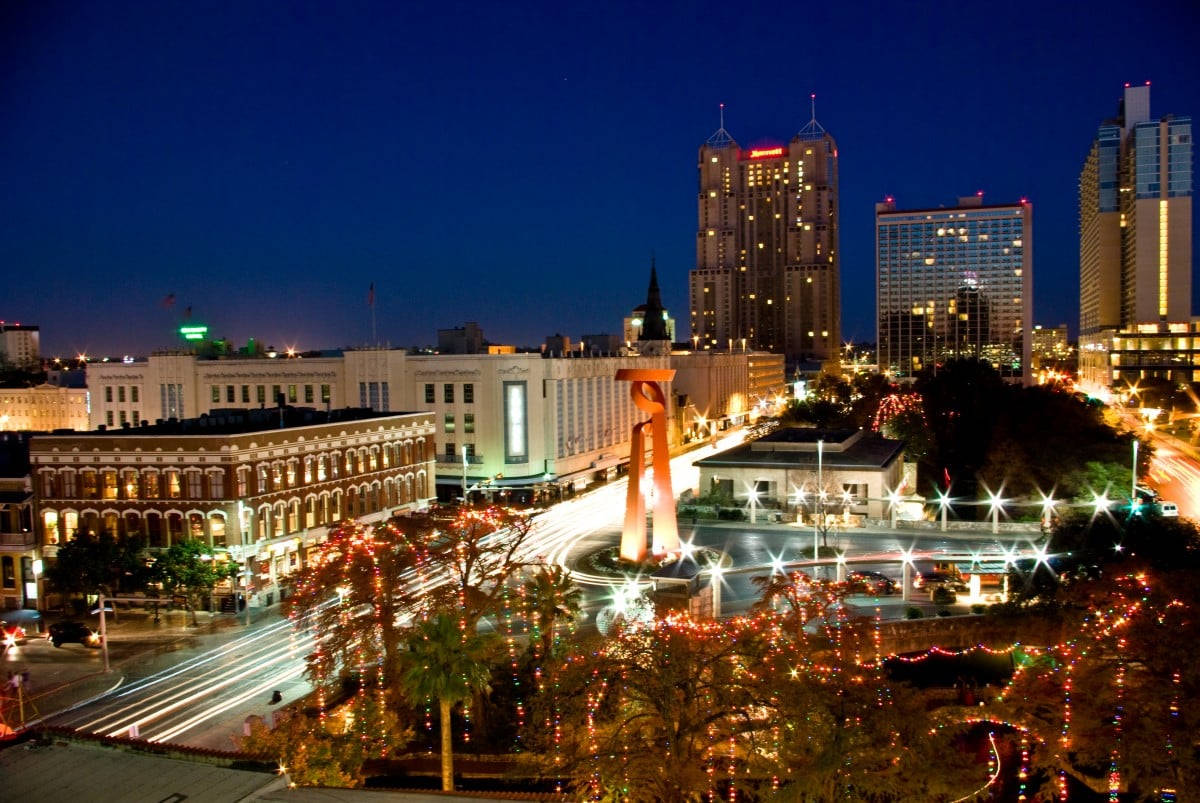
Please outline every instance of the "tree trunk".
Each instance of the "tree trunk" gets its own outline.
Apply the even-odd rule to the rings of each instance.
[[[451,701],[447,699],[440,699],[439,703],[440,717],[442,790],[450,793],[454,790],[453,775],[453,764],[451,718]]]

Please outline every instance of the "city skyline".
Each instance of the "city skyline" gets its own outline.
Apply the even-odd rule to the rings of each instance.
[[[367,343],[373,338],[367,288],[374,286],[379,340],[402,346],[435,342],[437,329],[477,320],[490,340],[534,346],[550,333],[619,332],[621,318],[641,299],[650,252],[656,253],[664,304],[676,321],[688,313],[687,273],[695,265],[695,152],[718,123],[718,103],[726,104],[725,126],[743,147],[785,144],[809,119],[809,94],[815,91],[817,117],[839,144],[842,340],[875,340],[873,204],[891,194],[902,208],[936,207],[983,189],[986,202],[1009,203],[1027,196],[1036,206],[1034,324],[1078,326],[1077,178],[1092,137],[1126,82],[1154,81],[1156,111],[1186,115],[1200,110],[1195,18],[1183,4],[1167,4],[1133,19],[1115,3],[1038,11],[1035,20],[1001,27],[984,10],[931,6],[919,20],[894,7],[866,5],[861,13],[752,8],[733,16],[712,6],[633,16],[612,7],[423,10],[403,17],[387,6],[366,4],[332,13],[315,7],[207,6],[93,8],[51,4],[7,8],[0,23],[5,121],[0,133],[7,190],[0,204],[0,257],[11,280],[0,318],[42,326],[43,354],[145,352],[175,344],[171,335],[186,308],[216,336],[308,349]]]

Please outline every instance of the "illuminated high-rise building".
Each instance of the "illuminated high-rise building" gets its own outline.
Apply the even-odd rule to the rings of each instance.
[[[838,154],[836,142],[815,119],[815,115],[787,144],[741,148],[722,126],[699,148],[699,182],[696,268],[689,274],[691,332],[701,348],[718,349],[737,347],[782,353],[789,362],[837,360],[840,349],[840,318],[838,228]]]
[[[1148,375],[1193,382],[1194,370],[1191,311],[1192,142],[1190,117],[1169,115],[1155,120],[1150,115],[1150,83],[1140,86],[1126,86],[1115,118],[1105,121],[1098,130],[1079,177],[1080,257],[1080,322],[1079,355],[1082,382],[1104,388],[1121,379],[1133,382]],[[1185,334],[1190,344],[1184,349],[1173,343],[1174,357],[1166,355],[1163,344],[1178,340]]]
[[[988,360],[1003,376],[1030,380],[1030,317],[1032,313],[1032,205],[1023,198],[1019,203],[986,206],[979,195],[960,198],[956,207],[899,211],[891,198],[876,205],[876,244],[878,335],[879,368],[897,377],[910,377],[954,357]]]

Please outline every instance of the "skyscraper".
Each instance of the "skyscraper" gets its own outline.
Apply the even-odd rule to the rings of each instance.
[[[1150,375],[1192,382],[1191,347],[1179,348],[1177,335],[1197,334],[1191,318],[1191,233],[1192,153],[1190,116],[1150,117],[1150,84],[1142,86],[1126,86],[1115,118],[1105,121],[1098,130],[1079,177],[1080,257],[1080,374],[1083,382],[1103,388],[1122,378],[1131,381]],[[1162,353],[1173,339],[1175,357]]]
[[[840,343],[840,319],[838,229],[838,153],[835,141],[816,120],[815,116],[785,145],[768,145],[741,149],[723,125],[699,148],[699,181],[696,267],[689,280],[691,329],[701,348],[725,348],[745,341],[748,348],[785,354],[788,362],[837,360]]]
[[[1024,200],[1016,204],[984,205],[981,196],[968,196],[951,208],[897,210],[893,199],[876,204],[878,351],[879,368],[901,378],[912,376],[949,358],[968,357],[987,360],[1004,375],[1029,381],[1032,303],[1032,205]]]

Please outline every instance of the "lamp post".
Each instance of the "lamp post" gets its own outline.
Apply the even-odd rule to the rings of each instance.
[[[817,518],[814,524],[814,560],[819,560],[819,534],[824,524],[824,504],[826,497],[826,492],[823,483],[823,439],[819,438],[817,442],[818,470],[818,484],[816,501],[817,513]]]
[[[898,489],[888,492],[887,499],[889,503],[890,523],[891,529],[897,529],[898,525],[898,508],[901,498]]]
[[[1042,524],[1043,528],[1049,528],[1054,507],[1058,503],[1051,495],[1044,495],[1041,501],[1042,509]]]
[[[1135,435],[1132,444],[1132,460],[1131,483],[1131,496],[1130,494],[1131,506],[1137,497],[1136,493],[1137,489],[1137,471],[1138,451],[1139,441]]]
[[[748,494],[748,501],[750,509],[750,523],[756,523],[756,516],[758,493],[756,487],[749,485],[747,486]]]
[[[1005,500],[1001,498],[999,494],[993,493],[989,491],[989,503],[992,513],[992,534],[998,533],[998,524],[999,514]]]
[[[946,531],[948,526],[947,521],[947,513],[950,502],[950,498],[948,493],[938,491],[938,501],[940,509],[940,515],[941,531]]]
[[[243,567],[243,605],[245,612],[245,623],[247,627],[251,624],[250,615],[250,584],[252,576],[250,564],[249,534],[245,515],[248,511],[243,502],[239,498],[238,508],[239,541],[242,549]]]
[[[464,444],[461,449],[462,469],[462,495],[464,506],[467,502],[467,481],[468,455],[467,446]]]
[[[715,620],[720,617],[721,609],[721,594],[722,570],[719,564],[714,564],[711,566],[710,581],[712,597],[712,615]]]

